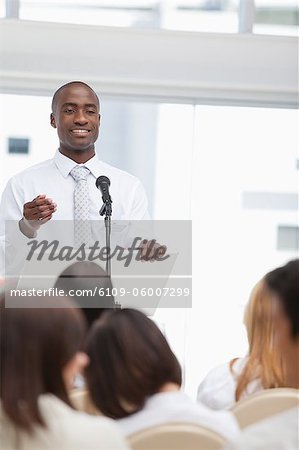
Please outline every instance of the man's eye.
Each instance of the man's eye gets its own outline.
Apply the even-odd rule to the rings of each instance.
[[[71,113],[74,112],[74,109],[70,108],[69,108],[65,109],[66,114],[67,113]]]
[[[86,111],[90,114],[95,114],[97,113],[93,110],[88,110]]]

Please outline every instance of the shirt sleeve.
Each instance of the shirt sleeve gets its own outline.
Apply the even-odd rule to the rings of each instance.
[[[88,416],[85,421],[82,414],[80,422],[80,426],[76,428],[72,427],[72,438],[64,450],[79,450],[83,449],[90,450],[97,450],[101,449],[110,450],[129,450],[128,444],[119,427],[110,419],[102,417]]]
[[[228,410],[236,402],[234,397],[235,393],[236,383],[231,373],[230,374],[229,364],[225,364],[217,367],[210,371],[201,383],[199,384],[197,394],[197,401],[214,410]]]
[[[0,210],[0,214],[1,220],[19,220],[22,218],[23,212],[24,196],[22,190],[18,184],[14,176],[7,184],[3,192],[1,201]]]
[[[18,222],[22,218],[23,212],[23,194],[21,188],[17,184],[15,177],[14,177],[9,180],[3,192],[0,205],[0,277],[4,277],[5,273],[5,254],[13,244],[9,239],[6,232],[6,221],[14,221]],[[20,232],[20,239],[25,242],[29,240]]]
[[[148,202],[146,194],[143,186],[139,180],[138,180],[136,184],[135,190],[133,196],[132,203],[129,220],[149,220],[150,218],[148,211]]]

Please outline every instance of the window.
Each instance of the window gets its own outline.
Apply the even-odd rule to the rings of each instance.
[[[298,202],[296,208],[294,200],[298,194],[296,160],[298,156],[297,111],[280,109],[212,106],[196,106],[192,186],[193,254],[193,309],[186,312],[186,390],[194,396],[199,382],[212,367],[243,355],[247,350],[246,332],[242,323],[244,306],[254,285],[266,272],[298,256],[296,248],[292,245],[277,249],[277,228],[282,225],[293,228],[298,226]],[[243,201],[245,192],[255,193],[253,208],[247,208]],[[294,242],[294,232],[290,231],[283,239],[284,244]]]
[[[7,17],[19,17],[20,19],[93,25],[125,27],[160,28],[175,30],[206,32],[237,33],[240,28],[242,32],[252,32],[259,34],[290,35],[296,36],[298,29],[298,12],[295,0],[164,0],[157,1],[151,0],[56,0],[52,1],[44,0],[17,0],[10,3],[6,13]],[[5,1],[0,2],[0,14],[5,15]]]
[[[28,154],[29,152],[29,139],[25,138],[9,138],[8,141],[8,152],[12,154]]]
[[[255,0],[255,17],[253,29],[253,32],[259,34],[286,35],[297,36],[298,34],[299,17],[298,4],[296,0]]]
[[[277,239],[277,246],[278,250],[287,251],[295,251],[299,252],[299,226],[279,226],[278,228]]]
[[[176,30],[199,31],[237,32],[238,26],[238,0],[189,0],[188,2],[180,0],[162,0],[158,1],[148,0],[133,1],[129,0],[90,0],[86,2],[81,0],[73,1],[66,0],[49,2],[46,0],[21,0],[20,19],[41,20],[96,25],[150,28],[163,28]]]
[[[154,2],[134,1],[112,1],[90,0],[86,2],[81,0],[56,0],[50,2],[46,0],[21,0],[20,7],[20,18],[22,19],[70,23],[93,25],[129,27],[134,26],[148,27],[149,26],[155,27],[155,22],[158,12]]]
[[[6,13],[5,0],[0,0],[0,18],[4,18],[6,15]]]

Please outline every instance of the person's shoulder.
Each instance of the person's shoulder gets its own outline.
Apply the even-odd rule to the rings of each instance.
[[[72,416],[71,420],[73,425],[76,423],[80,424],[81,431],[84,429],[85,432],[94,430],[98,430],[101,434],[108,435],[112,435],[118,430],[113,420],[103,416],[95,416],[87,414],[87,413],[75,410],[72,410]]]
[[[65,439],[65,448],[70,449],[77,449],[86,448],[90,449],[103,448],[119,450],[123,450],[127,448],[123,437],[120,431],[114,421],[108,418],[100,416],[94,416],[75,410],[54,396],[50,395],[45,395],[41,401],[42,411],[47,423],[50,425],[50,429],[60,429]]]
[[[235,373],[234,369],[235,363],[231,370],[231,361],[217,366],[209,371],[208,373],[198,386],[197,397],[197,401],[203,403],[207,406],[213,409],[229,409],[234,403],[234,399],[236,383]],[[239,362],[238,358],[235,362]]]
[[[219,380],[223,380],[223,377],[225,377],[229,376],[231,372],[230,369],[230,362],[226,362],[226,363],[218,365],[210,370],[207,374],[202,383],[209,382],[213,383],[218,381]]]
[[[25,180],[33,176],[34,174],[54,166],[54,161],[52,157],[51,159],[45,160],[28,167],[23,170],[12,176],[10,180],[12,183],[20,181]]]
[[[238,357],[223,364],[221,364],[215,367],[209,371],[205,378],[205,380],[210,380],[208,381],[214,382],[218,380],[218,379],[222,380],[224,376],[225,377],[239,376],[243,369],[248,359],[247,357]]]
[[[282,449],[294,450],[298,450],[298,415],[299,411],[297,407],[291,409],[248,426],[231,444],[224,449],[229,450],[261,450],[267,448],[267,449],[284,450]]]
[[[295,407],[266,418],[262,420],[247,427],[245,431],[250,435],[258,435],[262,436],[267,431],[276,430],[277,434],[283,435],[285,433],[290,435],[295,434],[298,426],[299,408]]]
[[[76,445],[80,448],[103,448],[108,449],[123,450],[127,449],[127,446],[119,428],[117,426],[112,419],[100,416],[92,416],[82,412],[74,411],[73,419],[71,423],[71,437],[72,445]]]
[[[37,163],[33,165],[28,167],[22,171],[15,175],[16,176],[20,176],[37,171],[50,167],[54,166],[54,160],[53,158],[49,158],[51,159],[44,160]]]
[[[213,410],[204,404],[200,402],[194,403],[189,397],[184,394],[185,399],[182,397],[181,405],[181,409],[179,412],[186,420],[190,420],[191,422],[195,422],[203,426],[210,427],[227,438],[232,439],[237,437],[239,433],[239,426],[236,419],[230,411],[220,410],[222,411],[217,411]]]

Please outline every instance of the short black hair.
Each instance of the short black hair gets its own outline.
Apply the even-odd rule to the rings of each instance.
[[[71,297],[80,307],[84,315],[89,328],[97,318],[99,318],[106,309],[111,309],[115,308],[115,303],[111,279],[103,269],[96,263],[88,261],[82,261],[74,263],[69,266],[61,273],[57,279],[54,287],[58,289],[63,289],[65,293]],[[86,295],[88,295],[87,291],[92,291],[96,290],[100,295],[91,297],[87,297],[88,303],[88,307],[85,307],[86,301],[86,297],[81,293],[86,291]],[[75,294],[79,291],[81,296]],[[69,295],[72,290],[74,295]]]
[[[291,324],[292,336],[297,339],[299,332],[299,307],[298,309],[299,301],[299,259],[297,259],[287,263],[287,264],[268,273],[265,278],[267,284],[272,291],[276,293]]]
[[[72,81],[63,85],[56,90],[53,96],[52,101],[52,106],[51,104],[52,109],[52,113],[54,113],[56,106],[57,100],[60,93],[64,88],[68,87],[73,84],[80,84],[88,88],[93,92],[97,99],[100,106],[100,101],[98,96],[94,90],[86,83],[81,81]]]

